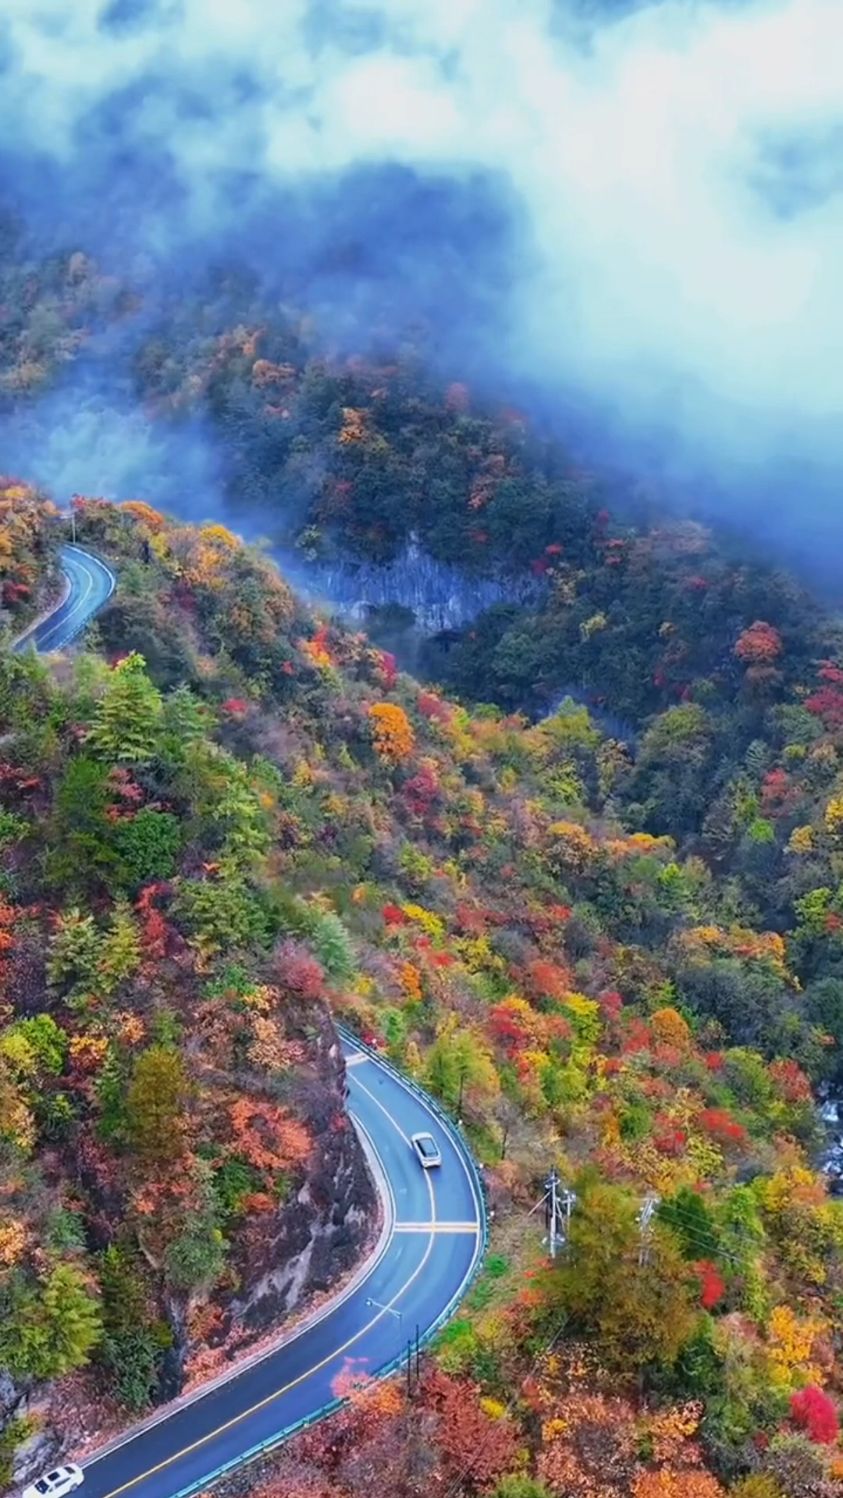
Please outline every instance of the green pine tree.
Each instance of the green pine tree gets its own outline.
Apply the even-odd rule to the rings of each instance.
[[[103,757],[122,763],[143,763],[153,758],[162,716],[162,698],[147,674],[144,658],[135,651],[115,666],[97,707],[89,739],[91,746]]]

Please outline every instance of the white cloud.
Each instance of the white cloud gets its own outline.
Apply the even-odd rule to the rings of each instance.
[[[218,172],[245,166],[272,181],[304,181],[364,162],[392,161],[459,174],[476,167],[502,173],[523,203],[538,257],[511,285],[523,359],[555,379],[576,381],[637,418],[664,411],[672,398],[674,419],[703,440],[772,455],[780,443],[812,449],[826,419],[843,405],[843,306],[838,269],[843,213],[842,195],[821,191],[835,183],[836,151],[822,133],[843,123],[843,7],[838,0],[761,0],[740,6],[668,0],[596,29],[584,48],[548,0],[322,0],[322,30],[305,0],[159,0],[137,24],[107,28],[105,0],[5,0],[2,23],[17,59],[0,122],[65,155],[72,154],[72,124],[108,92],[149,76],[173,91],[187,85],[203,92],[216,113],[209,122],[182,126],[157,87],[140,113],[146,132],[160,130],[201,202]],[[368,50],[345,43],[350,20],[372,31]],[[802,142],[803,162],[789,178],[786,151]],[[815,199],[798,203],[808,177],[818,185]]]

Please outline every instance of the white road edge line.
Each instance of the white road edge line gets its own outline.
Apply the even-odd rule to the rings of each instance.
[[[381,1199],[384,1221],[377,1244],[357,1274],[337,1297],[326,1303],[289,1333],[280,1332],[276,1343],[176,1400],[120,1436],[116,1437],[84,1459],[81,1465],[87,1468],[144,1435],[150,1430],[195,1404],[221,1387],[234,1381],[268,1358],[285,1349],[333,1313],[364,1285],[375,1272],[384,1256],[394,1235],[396,1210],[393,1192],[381,1158],[364,1125],[355,1115],[350,1114],[371,1168]]]
[[[308,1379],[345,1353],[393,1309],[396,1303],[420,1275],[432,1253],[435,1237],[434,1233],[430,1232],[427,1246],[420,1262],[391,1298],[368,1323],[344,1343],[288,1384],[248,1409],[235,1416],[195,1442],[109,1492],[104,1498],[114,1498],[188,1455],[243,1420],[247,1419]],[[410,1146],[409,1140],[397,1122],[376,1097],[372,1099]],[[432,1186],[428,1180],[428,1188],[432,1194]],[[435,1214],[435,1203],[431,1207]]]
[[[437,1231],[474,1231],[478,1246],[462,1282],[441,1314],[447,1315],[460,1297],[474,1270],[481,1247],[482,1205],[459,1138],[451,1132],[451,1140],[469,1184],[471,1195],[478,1211],[477,1225],[437,1224],[434,1188],[427,1172],[424,1176],[431,1203],[431,1221],[427,1224],[402,1224],[400,1230],[427,1233],[429,1240],[418,1266],[372,1319],[343,1344],[297,1378],[186,1447],[112,1491],[106,1498],[113,1498],[168,1467],[267,1406],[326,1367],[366,1335],[390,1311],[418,1277],[430,1259]],[[370,1135],[357,1117],[349,1112],[371,1167],[375,1160],[381,1171],[381,1195],[384,1208],[384,1226],[379,1243],[367,1272],[293,1332],[289,1338],[222,1378],[205,1383],[182,1403],[168,1409],[94,1453],[83,1465],[87,1468],[140,1437],[146,1432],[212,1392],[216,1388],[241,1376],[251,1367],[276,1353],[334,1313],[347,1299],[361,1289],[376,1270],[396,1232],[396,1205],[392,1184]],[[44,633],[37,647],[43,652],[64,647],[78,631],[78,626],[67,635],[68,626],[86,603],[95,585],[97,570],[107,578],[106,602],[115,590],[116,579],[110,568],[81,548],[67,544],[64,551],[72,552],[85,584],[83,592],[67,615]],[[374,1094],[354,1077],[353,1084],[361,1087],[411,1149],[411,1142],[395,1118]],[[52,613],[60,612],[78,579],[65,556],[65,576],[68,580],[68,591]],[[443,1122],[418,1092],[405,1085],[405,1089],[438,1125]],[[345,1065],[357,1066],[368,1060],[379,1066],[379,1058],[355,1049]],[[15,644],[24,641],[49,619],[31,624]],[[381,1065],[381,1069],[401,1086],[401,1076]],[[48,643],[56,634],[59,638],[51,648]]]
[[[60,649],[71,642],[85,620],[73,628],[69,636],[66,632],[68,624],[85,604],[93,588],[97,571],[105,576],[107,581],[107,591],[101,606],[112,596],[116,586],[116,577],[110,568],[97,557],[77,546],[67,543],[64,548],[65,553],[73,553],[76,563],[86,582],[85,591],[67,615],[45,632],[41,639],[39,647],[42,651]],[[70,587],[66,596],[53,612],[58,612],[72,590],[73,582],[79,580],[72,577],[65,556],[63,563],[65,574],[70,580]],[[59,638],[53,645],[47,647],[47,642],[57,633]]]
[[[84,562],[78,561],[79,570],[83,577],[86,585],[84,591],[74,604],[71,611],[45,632],[40,641],[40,648],[43,652],[45,648],[62,648],[62,635],[71,620],[85,604],[93,588],[94,582],[94,573],[85,566]],[[52,647],[47,647],[47,641],[58,632],[59,638],[58,643]]]

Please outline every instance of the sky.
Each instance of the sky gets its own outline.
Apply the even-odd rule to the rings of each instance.
[[[45,234],[87,234],[129,270],[146,254],[185,273],[205,256],[236,251],[272,275],[280,266],[357,319],[362,341],[386,297],[438,320],[445,359],[481,362],[491,385],[529,389],[546,414],[586,406],[597,437],[636,461],[658,454],[666,474],[706,476],[707,499],[817,553],[837,538],[841,457],[836,429],[843,402],[843,291],[838,252],[843,225],[843,7],[838,0],[579,0],[74,0],[4,0],[0,26],[0,178]],[[353,239],[351,268],[331,262],[330,248]]]

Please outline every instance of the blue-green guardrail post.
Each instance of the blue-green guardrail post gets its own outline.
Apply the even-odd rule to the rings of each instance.
[[[481,1219],[481,1248],[469,1279],[429,1327],[420,1335],[417,1326],[415,1341],[416,1369],[418,1373],[421,1349],[429,1343],[450,1318],[462,1298],[469,1292],[479,1273],[487,1250],[489,1233],[486,1186],[460,1124],[453,1120],[435,1100],[388,1060],[345,1026],[337,1025],[339,1034],[375,1058],[381,1066],[392,1073],[409,1090],[417,1094],[459,1142],[476,1187]],[[347,1401],[334,1398],[314,1412],[278,1432],[176,1493],[173,1498],[189,1498],[216,1483],[229,1473],[268,1453],[303,1430],[332,1414]],[[404,1353],[374,1371],[376,1376],[382,1379],[404,1368]],[[410,1344],[408,1344],[408,1371],[410,1366]]]

